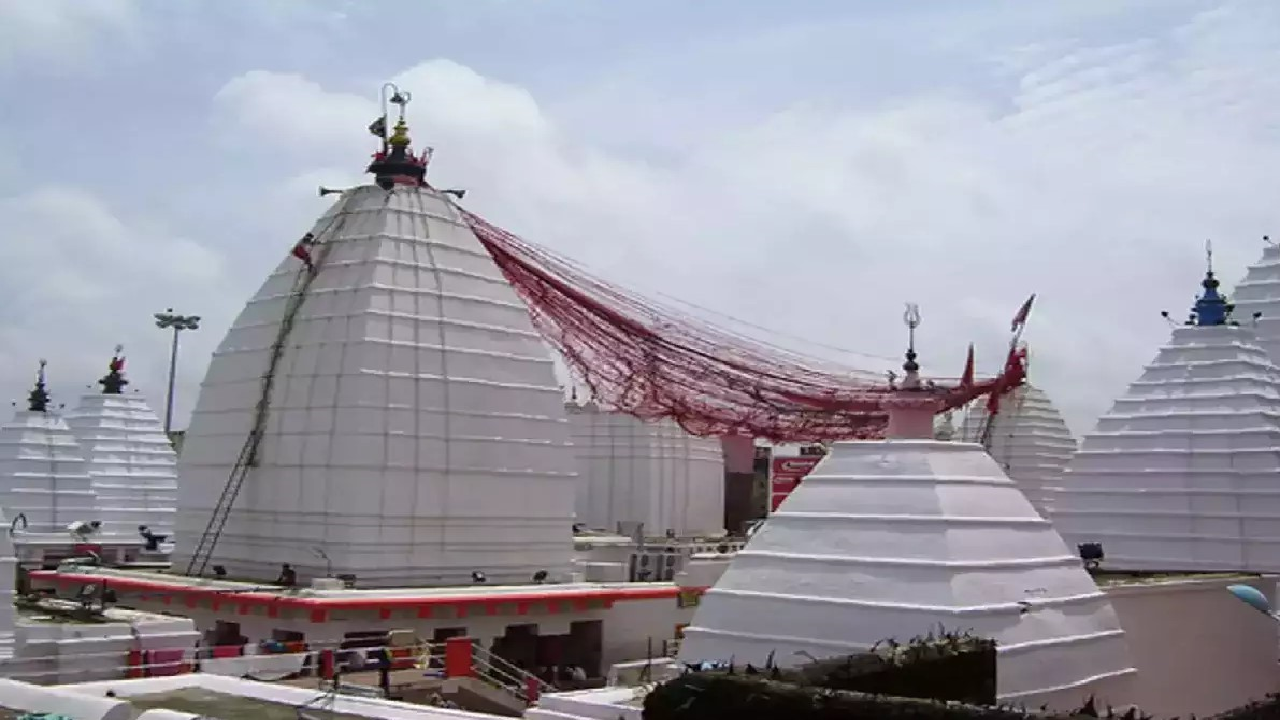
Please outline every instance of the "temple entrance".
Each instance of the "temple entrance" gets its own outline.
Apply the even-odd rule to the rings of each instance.
[[[514,665],[524,671],[533,673],[540,667],[544,665],[538,656],[538,628],[536,624],[507,625],[503,636],[494,639],[491,648],[491,652]]]
[[[603,675],[602,661],[603,647],[603,622],[599,620],[571,622],[569,635],[565,636],[564,652],[567,662],[582,668],[588,678],[597,678]]]

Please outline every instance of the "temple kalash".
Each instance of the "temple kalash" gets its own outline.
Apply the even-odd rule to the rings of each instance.
[[[1089,699],[1166,716],[1216,713],[1279,690],[1277,623],[1241,602],[1274,602],[1279,561],[1267,497],[1280,423],[1280,375],[1252,316],[1239,323],[1211,271],[1192,317],[1078,448],[1045,394],[1026,385],[1029,362],[1022,336],[1035,296],[1015,313],[1009,349],[997,376],[977,377],[972,347],[959,380],[923,377],[920,309],[908,305],[906,363],[890,375],[834,365],[752,339],[625,291],[463,209],[464,189],[440,189],[427,179],[432,150],[415,151],[406,114],[410,93],[385,85],[368,185],[319,191],[334,202],[283,256],[229,328],[210,361],[179,456],[141,393],[130,390],[120,347],[99,387],[66,413],[54,401],[57,363],[41,363],[27,406],[0,430],[0,499],[10,531],[0,546],[0,598],[0,670],[0,706],[87,719],[175,713],[226,718],[277,712],[362,717],[638,718],[650,684],[686,670],[730,663],[789,668],[943,630],[973,633],[996,642],[996,696],[1003,703],[1070,711]],[[769,467],[800,446],[814,458],[769,509]],[[962,433],[950,428],[951,412],[969,410]],[[1250,279],[1251,303],[1272,300]]]

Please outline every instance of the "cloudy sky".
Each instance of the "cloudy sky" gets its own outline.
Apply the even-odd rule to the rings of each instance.
[[[1040,296],[1030,327],[1034,379],[1058,401],[1076,432],[1087,430],[1169,334],[1159,311],[1183,312],[1193,300],[1211,237],[1220,274],[1230,283],[1260,254],[1263,233],[1280,234],[1276,187],[1280,153],[1280,4],[1267,0],[1064,0],[1054,1],[661,0],[0,0],[0,288],[0,398],[19,400],[43,356],[58,400],[69,403],[103,372],[116,342],[126,344],[134,384],[162,407],[168,338],[152,326],[152,314],[168,307],[204,316],[204,327],[186,339],[179,380],[178,415],[189,413],[209,355],[243,303],[324,206],[314,188],[356,182],[372,146],[367,132],[381,83],[391,78],[413,92],[414,135],[437,148],[431,174],[438,184],[466,187],[469,208],[630,288],[695,304],[716,323],[771,328],[780,344],[872,369],[903,350],[902,302],[922,305],[921,358],[928,371],[955,376],[969,340],[977,342],[980,369],[995,369],[1013,312],[1032,291]]]

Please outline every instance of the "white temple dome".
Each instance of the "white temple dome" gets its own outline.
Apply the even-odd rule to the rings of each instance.
[[[989,432],[989,452],[1042,516],[1047,517],[1046,504],[1050,495],[1045,488],[1057,486],[1063,470],[1077,448],[1077,443],[1057,408],[1043,391],[1031,385],[1024,385],[1002,398]],[[966,442],[980,442],[989,417],[985,397],[971,405],[962,428],[962,439]]]
[[[1051,519],[1069,543],[1102,542],[1108,568],[1162,571],[1227,570],[1280,571],[1280,496],[1276,492],[1280,461],[1280,374],[1249,328],[1219,325],[1179,327],[1140,377],[1086,435],[1054,494]]]
[[[1078,558],[981,446],[967,443],[894,439],[881,442],[840,442],[749,541],[714,588],[706,593],[681,645],[680,658],[686,662],[733,659],[737,664],[762,664],[771,656],[781,665],[857,652],[889,637],[902,642],[937,629],[967,630],[996,639],[1000,654],[997,691],[1002,700],[1034,706],[1077,707],[1090,694],[1114,703],[1127,702],[1134,669],[1117,616]]]
[[[41,533],[61,532],[68,522],[97,518],[95,495],[82,451],[71,430],[63,419],[55,413],[46,409],[27,409],[16,412],[12,421],[0,426],[0,506],[11,521],[20,515],[26,520],[25,531]],[[43,394],[43,376],[35,391]]]
[[[1068,467],[1052,505],[1052,518],[1068,541],[1101,543],[1107,568],[1154,571],[1275,571],[1280,569],[1280,497],[1275,490],[1280,467],[1280,370],[1257,341],[1253,330],[1233,323],[1234,306],[1217,290],[1220,284],[1210,269],[1201,284],[1203,289],[1186,324],[1174,330],[1170,341],[1091,432]]]
[[[301,576],[354,573],[362,586],[470,584],[473,571],[483,572],[490,583],[528,582],[536,571],[567,572],[571,564],[576,469],[562,397],[547,348],[533,328],[527,310],[455,208],[442,193],[390,177],[387,190],[369,185],[348,190],[313,229],[316,272],[288,332],[281,333],[290,303],[307,272],[298,258],[286,257],[247,304],[214,354],[184,441],[175,569],[186,569],[251,432],[276,338],[285,337],[270,393],[261,447],[207,563],[224,566],[231,576],[275,579],[282,563],[290,563]]]
[[[647,536],[657,536],[670,533],[677,537],[713,536],[724,532],[725,461],[719,438],[692,437],[670,418],[647,422],[623,413],[566,403],[579,470],[576,512],[577,523],[593,529],[615,530],[622,523],[642,523]]]
[[[96,494],[97,511],[94,518],[102,521],[102,534],[109,535],[139,537],[139,526],[146,525],[154,534],[169,536],[173,533],[177,491],[176,454],[159,418],[138,393],[90,393],[84,395],[75,409],[64,416],[67,424],[76,437],[83,451],[92,487]]]

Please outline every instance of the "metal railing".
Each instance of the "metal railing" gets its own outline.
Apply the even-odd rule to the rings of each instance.
[[[488,684],[507,693],[524,705],[529,705],[540,695],[555,691],[554,687],[535,675],[518,667],[509,661],[485,649],[478,643],[472,643],[472,664],[477,677]],[[531,689],[536,691],[535,697],[529,697]]]

